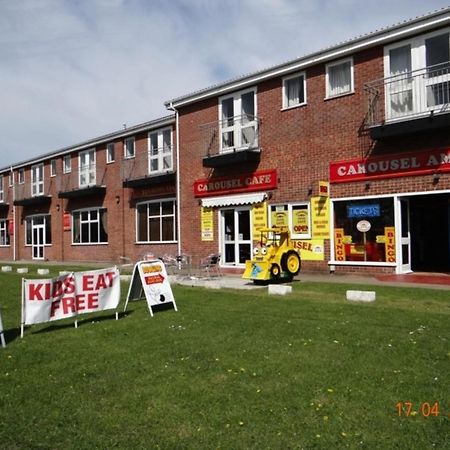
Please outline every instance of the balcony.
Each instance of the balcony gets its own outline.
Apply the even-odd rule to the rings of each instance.
[[[450,62],[440,64],[393,76],[365,84],[364,88],[368,97],[367,126],[372,139],[377,140],[420,132],[434,131],[450,126]]]
[[[203,166],[213,168],[236,164],[255,163],[260,161],[259,133],[260,125],[260,121],[257,116],[244,115],[232,117],[216,122],[205,124],[200,126],[201,136],[201,142],[203,158]]]
[[[15,192],[14,199],[14,205],[19,206],[30,206],[45,205],[50,203],[51,199],[50,189],[53,182],[52,178],[48,179],[31,182],[30,181],[20,184],[16,184],[14,187]]]
[[[98,167],[94,164],[91,164],[78,170],[74,170],[69,173],[61,174],[58,178],[58,198],[74,198],[93,195],[103,195],[107,191],[104,182],[106,171],[105,167]]]
[[[149,152],[136,155],[134,158],[124,159],[122,163],[121,173],[123,186],[132,188],[148,186],[165,183],[171,183],[175,182],[176,175],[173,169],[173,154],[171,146],[163,146],[165,147],[151,149]]]

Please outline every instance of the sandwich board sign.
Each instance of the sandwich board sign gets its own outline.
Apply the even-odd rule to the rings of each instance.
[[[149,261],[140,261],[134,266],[133,273],[126,300],[124,310],[125,312],[129,301],[138,300],[145,296],[151,316],[153,317],[153,308],[163,305],[172,304],[176,312],[177,310],[175,300],[173,295],[164,263],[160,260],[151,260]]]

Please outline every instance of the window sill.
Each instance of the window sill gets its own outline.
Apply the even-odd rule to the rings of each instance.
[[[307,106],[307,104],[306,102],[295,105],[286,107],[283,107],[279,110],[282,112],[291,110]]]
[[[328,265],[343,266],[368,266],[389,267],[396,267],[397,263],[380,262],[372,261],[336,261],[330,260],[329,262],[328,260]]]
[[[108,242],[103,242],[99,243],[72,243],[71,246],[96,246],[98,245],[103,246],[108,245]]]
[[[344,97],[354,95],[355,93],[355,91],[353,89],[352,91],[336,95],[332,96],[328,96],[324,98],[324,101],[334,100],[335,99]]]
[[[136,241],[135,244],[138,245],[149,245],[158,244],[156,245],[163,244],[175,244],[179,241]]]

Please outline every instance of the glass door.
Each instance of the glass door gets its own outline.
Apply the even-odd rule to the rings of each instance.
[[[33,221],[32,230],[32,258],[35,259],[40,259],[38,260],[44,259],[44,254],[45,232],[45,227],[44,223],[33,223],[36,221]]]
[[[252,244],[251,237],[251,229],[250,208],[237,208],[233,209],[221,210],[222,244],[222,252],[224,264],[233,265],[244,265],[246,260],[251,259],[251,248]]]
[[[400,199],[400,231],[401,229],[400,244],[401,250],[400,257],[401,273],[411,272],[411,245],[410,222],[410,214],[409,199]]]

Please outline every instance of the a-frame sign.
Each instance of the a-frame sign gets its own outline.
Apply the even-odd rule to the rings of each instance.
[[[153,317],[153,308],[163,305],[172,304],[176,312],[177,310],[176,303],[170,285],[164,263],[160,260],[152,260],[148,261],[141,261],[135,264],[133,271],[132,279],[130,284],[124,309],[125,312],[129,301],[138,300],[145,296],[151,316]]]

